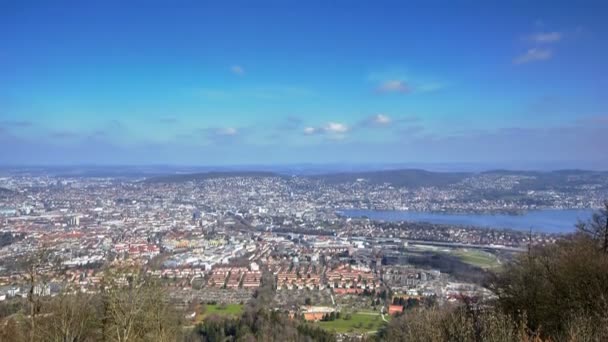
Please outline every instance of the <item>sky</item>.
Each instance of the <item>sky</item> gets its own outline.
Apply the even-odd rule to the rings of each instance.
[[[0,164],[20,165],[129,164],[215,165],[329,163],[479,163],[608,169],[608,20],[608,4],[604,1],[479,1],[348,1],[190,1],[69,1],[0,1]]]

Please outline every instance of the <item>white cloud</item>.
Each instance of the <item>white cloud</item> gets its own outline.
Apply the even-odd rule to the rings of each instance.
[[[215,133],[220,136],[234,136],[238,134],[238,130],[236,128],[232,127],[227,127],[225,128],[221,128],[217,130],[216,131]]]
[[[377,91],[384,93],[409,93],[411,89],[410,88],[407,83],[401,80],[390,80],[382,83],[377,89]]]
[[[552,43],[557,42],[561,40],[563,36],[562,33],[558,32],[539,32],[531,35],[527,38],[530,40],[537,43]]]
[[[328,133],[337,134],[342,134],[348,132],[349,128],[347,125],[341,123],[333,122],[328,122],[324,127],[324,131]]]
[[[229,69],[236,75],[241,76],[245,74],[245,71],[243,67],[239,65],[234,65]]]
[[[389,116],[382,114],[376,114],[378,115],[374,115],[372,119],[374,124],[375,123],[381,125],[386,125],[391,123],[392,121],[392,120]]]
[[[318,129],[314,127],[305,127],[303,131],[305,135],[312,135],[317,133],[318,131]]]
[[[552,51],[549,49],[535,48],[531,48],[523,54],[519,56],[514,59],[514,64],[523,64],[538,61],[542,61],[550,59],[553,55]]]
[[[323,127],[318,127],[308,126],[303,129],[303,134],[308,135],[325,135],[329,138],[333,140],[333,139],[337,139],[337,140],[345,138],[345,134],[350,131],[350,127],[346,124],[335,122],[329,122],[322,126]]]

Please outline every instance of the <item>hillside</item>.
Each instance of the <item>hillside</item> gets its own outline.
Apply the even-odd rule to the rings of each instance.
[[[373,184],[378,184],[389,183],[395,186],[417,187],[428,186],[444,186],[456,183],[474,174],[461,172],[434,172],[417,169],[403,169],[401,170],[390,170],[346,173],[336,173],[312,176],[310,178],[324,181],[332,184],[350,182],[354,182],[361,179]]]
[[[178,183],[194,181],[201,181],[209,179],[225,178],[248,177],[259,178],[280,177],[284,176],[271,172],[257,171],[227,171],[225,172],[206,172],[202,173],[180,174],[168,175],[149,178],[144,182],[151,183]]]
[[[455,184],[468,177],[494,176],[499,177],[518,176],[523,178],[519,179],[515,190],[534,190],[565,189],[590,184],[595,184],[602,187],[608,186],[608,172],[576,170],[536,171],[492,170],[479,173],[465,172],[436,172],[417,169],[400,169],[396,170],[389,170],[329,173],[313,175],[301,175],[297,177],[324,182],[328,184],[353,183],[359,181],[364,181],[370,184],[383,184],[387,183],[397,187],[408,187],[412,188],[433,186],[438,187],[443,187]],[[171,174],[148,178],[145,182],[152,183],[177,183],[219,178],[244,177],[264,178],[271,177],[289,177],[284,174],[266,171],[214,171],[197,173]]]

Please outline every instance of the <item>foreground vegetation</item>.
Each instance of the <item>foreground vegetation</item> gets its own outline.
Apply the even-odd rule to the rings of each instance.
[[[162,342],[175,341],[183,338],[181,317],[166,300],[166,295],[162,288],[153,283],[138,277],[129,277],[127,287],[111,282],[106,283],[103,291],[99,294],[87,294],[76,292],[67,292],[61,295],[49,298],[37,295],[32,286],[26,302],[15,302],[11,308],[5,308],[6,317],[0,323],[0,341],[125,341],[157,341]]]

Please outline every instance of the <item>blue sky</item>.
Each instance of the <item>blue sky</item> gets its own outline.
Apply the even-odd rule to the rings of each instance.
[[[608,43],[608,5],[598,2],[519,1],[515,2],[415,2],[341,1],[207,2],[165,1],[99,2],[95,5],[78,2],[0,2],[0,164],[191,164],[200,165],[323,163],[527,163],[608,168],[608,155],[604,147],[608,130]]]

